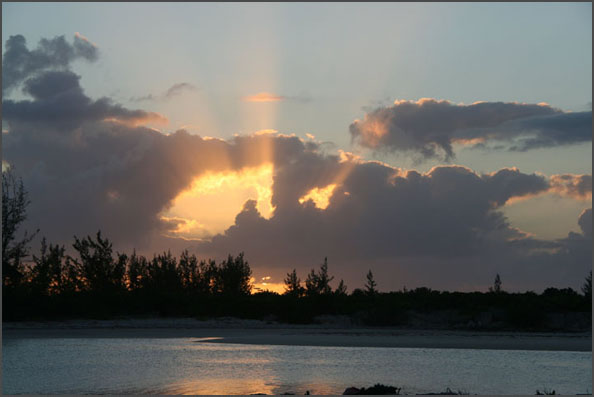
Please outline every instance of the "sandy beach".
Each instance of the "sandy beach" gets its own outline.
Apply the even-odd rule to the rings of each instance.
[[[536,333],[514,332],[481,332],[438,330],[423,330],[384,328],[343,328],[326,325],[289,325],[252,320],[224,319],[201,321],[193,319],[123,319],[119,320],[78,320],[59,322],[32,322],[4,323],[2,329],[2,338],[197,338],[196,342],[272,345],[321,346],[430,348],[565,351],[592,351],[592,333]]]

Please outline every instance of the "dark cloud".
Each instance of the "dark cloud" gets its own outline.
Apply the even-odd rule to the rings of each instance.
[[[591,142],[592,138],[592,111],[586,112],[564,113],[541,117],[529,118],[506,123],[501,127],[502,133],[493,135],[492,139],[496,139],[503,140],[518,137],[517,142],[510,146],[509,150],[522,152],[527,150]]]
[[[79,84],[79,76],[70,71],[46,71],[25,81],[23,91],[31,95],[33,100],[14,101],[10,100],[3,100],[3,118],[14,126],[18,123],[31,124],[44,124],[44,128],[52,128],[72,130],[87,122],[111,119],[126,123],[137,124],[145,122],[166,122],[165,118],[157,114],[140,110],[129,110],[120,105],[112,103],[108,98],[101,98],[94,101],[85,95]]]
[[[338,157],[309,154],[275,170],[273,202],[277,205],[273,218],[265,219],[259,214],[253,202],[248,202],[231,227],[226,232],[198,245],[199,252],[220,256],[240,246],[254,262],[267,267],[270,273],[280,277],[280,271],[295,267],[303,274],[325,257],[329,257],[337,272],[350,283],[361,283],[365,269],[372,267],[390,286],[419,285],[418,279],[435,287],[460,288],[466,283],[475,288],[481,283],[491,283],[496,272],[514,275],[513,285],[517,288],[541,288],[545,285],[579,284],[591,265],[587,255],[592,249],[582,234],[556,241],[537,240],[511,226],[500,210],[509,199],[545,193],[550,189],[549,182],[543,175],[521,173],[518,169],[504,169],[492,174],[480,175],[465,167],[455,166],[437,167],[425,174],[414,171],[404,171],[374,162],[344,163]],[[349,174],[334,191],[326,210],[318,209],[312,201],[299,204],[298,200],[314,186],[321,187],[338,179],[347,168]],[[396,274],[401,280],[393,280]]]
[[[304,145],[295,137],[237,137],[230,142],[191,135],[181,130],[168,136],[144,127],[135,127],[116,122],[102,121],[86,122],[69,133],[47,129],[38,124],[38,129],[31,129],[31,123],[24,124],[9,122],[10,132],[3,139],[4,157],[24,179],[33,199],[30,209],[30,220],[50,238],[68,242],[73,234],[86,234],[100,228],[121,245],[148,249],[151,240],[175,228],[176,223],[164,221],[160,215],[180,192],[189,187],[194,178],[207,171],[227,171],[260,165],[267,161],[290,161],[293,154],[305,149]],[[278,155],[268,159],[259,155],[253,148],[268,144]]]
[[[506,223],[501,214],[493,210],[510,198],[544,191],[549,187],[543,177],[503,171],[493,175],[480,176],[465,167],[437,167],[427,174],[411,171],[405,172],[377,163],[369,162],[353,165],[342,185],[334,191],[329,207],[325,210],[318,209],[310,202],[299,204],[298,200],[319,182],[323,185],[332,182],[342,170],[336,157],[318,157],[313,165],[312,157],[306,155],[288,167],[276,170],[273,201],[277,206],[275,216],[269,221],[264,222],[250,205],[239,215],[235,226],[205,245],[224,251],[245,238],[249,241],[256,239],[270,245],[270,249],[262,251],[269,255],[277,249],[288,250],[286,257],[301,257],[305,251],[318,256],[329,250],[335,256],[346,249],[345,242],[349,244],[347,256],[362,259],[366,257],[434,254],[445,255],[461,255],[480,247],[482,236],[490,232],[500,233],[503,227],[510,235],[516,235],[515,231],[505,229]],[[320,174],[305,172],[310,168],[320,170]],[[297,245],[289,244],[289,240],[300,241]],[[523,178],[527,186],[516,183]],[[490,192],[496,192],[495,198]]]
[[[2,68],[2,84],[3,94],[8,93],[20,83],[39,72],[46,70],[67,70],[73,61],[80,58],[89,61],[95,61],[98,56],[98,48],[80,35],[75,35],[73,44],[68,43],[63,35],[50,39],[41,39],[36,49],[28,50],[25,38],[21,35],[10,36],[6,43],[6,50],[3,55]]]
[[[565,113],[546,104],[529,104],[494,102],[481,102],[468,105],[457,105],[445,100],[423,99],[416,102],[408,101],[396,101],[392,106],[379,108],[366,114],[363,120],[357,120],[350,125],[350,132],[353,140],[362,146],[379,151],[394,152],[409,152],[425,158],[435,158],[443,156],[447,161],[454,157],[453,144],[458,143],[484,147],[491,142],[499,142],[509,150],[520,151],[543,147],[551,147],[591,141],[592,116],[591,112]]]
[[[162,94],[156,96],[152,94],[148,94],[144,96],[138,97],[134,97],[130,98],[131,101],[136,102],[151,101],[164,100],[168,100],[180,95],[185,92],[190,92],[198,90],[195,86],[191,84],[186,82],[178,83],[173,85]]]

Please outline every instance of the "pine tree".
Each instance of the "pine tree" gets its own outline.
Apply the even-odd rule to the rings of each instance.
[[[489,290],[490,292],[495,293],[501,293],[502,291],[502,287],[501,289],[502,284],[501,279],[499,274],[496,274],[493,287],[490,287]]]
[[[376,287],[377,285],[374,279],[373,274],[371,270],[368,271],[366,278],[367,280],[365,286],[367,295],[375,295],[377,292]]]
[[[26,209],[30,202],[21,178],[17,180],[11,168],[2,172],[2,264],[3,284],[4,286],[20,284],[24,276],[24,271],[22,260],[28,256],[28,245],[39,231],[39,230],[32,234],[24,233],[23,237],[19,240],[17,237],[17,232],[21,224],[26,218]]]
[[[314,269],[312,269],[305,282],[306,284],[306,291],[307,295],[311,296],[320,295],[324,295],[332,293],[332,289],[329,284],[334,278],[328,275],[328,262],[326,257],[323,264],[321,266],[319,272],[316,273]]]
[[[334,292],[336,295],[343,296],[347,295],[347,287],[342,279],[341,279],[338,286]]]
[[[293,271],[287,274],[287,276],[284,281],[285,283],[285,294],[299,297],[302,296],[304,288],[301,285],[301,281],[298,277],[295,268]]]

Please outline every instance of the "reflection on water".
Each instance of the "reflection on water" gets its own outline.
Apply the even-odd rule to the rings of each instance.
[[[45,393],[176,394],[250,394],[255,393],[278,394],[287,393],[304,394],[307,389],[314,394],[340,394],[348,386],[370,386],[377,382],[402,387],[402,393],[412,394],[443,391],[447,388],[481,394],[534,394],[537,389],[549,388],[565,394],[587,393],[592,391],[592,354],[588,352],[550,352],[401,348],[374,348],[242,345],[210,343],[189,338],[169,339],[9,339],[3,340],[3,393],[8,394],[24,393],[35,394]]]

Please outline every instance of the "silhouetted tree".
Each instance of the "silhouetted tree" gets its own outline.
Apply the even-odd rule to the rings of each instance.
[[[74,292],[80,289],[80,279],[78,270],[71,260],[65,253],[65,246],[47,244],[46,240],[44,237],[41,242],[40,257],[33,255],[34,265],[31,271],[31,281],[33,291],[39,294],[49,295]]]
[[[190,255],[186,249],[180,256],[179,265],[181,281],[183,288],[194,293],[202,294],[202,295],[211,293],[216,286],[215,285],[217,279],[218,269],[215,261],[211,260],[208,263],[204,261],[197,262],[198,260],[194,254]]]
[[[127,274],[127,283],[128,289],[133,290],[137,290],[141,288],[145,279],[148,277],[148,263],[147,259],[143,256],[139,256],[136,254],[136,250],[134,250],[128,261]]]
[[[184,250],[181,255],[179,261],[179,266],[181,281],[183,288],[190,290],[195,290],[200,278],[199,270],[198,261],[195,255],[189,255],[188,250]]]
[[[80,261],[73,259],[76,264],[80,269],[84,284],[85,289],[92,291],[106,291],[123,288],[125,269],[127,258],[126,254],[118,254],[117,261],[113,257],[112,243],[107,238],[103,239],[99,230],[96,236],[96,241],[89,236],[81,240],[75,236],[75,242],[72,247],[79,253]]]
[[[586,299],[591,301],[592,297],[592,271],[590,271],[589,275],[586,277],[585,282],[582,287],[582,292],[583,292]]]
[[[335,291],[334,293],[339,296],[346,296],[347,294],[347,287],[342,279],[341,279],[338,286]]]
[[[294,270],[286,275],[288,276],[284,279],[285,287],[285,294],[298,297],[302,296],[304,292],[304,288],[301,285],[301,280],[297,277],[296,269],[292,269]]]
[[[50,293],[50,286],[56,287],[61,274],[61,262],[64,255],[64,249],[50,244],[49,251],[45,237],[41,241],[40,257],[33,255],[34,266],[31,271],[31,280],[32,288],[35,293],[45,295]]]
[[[377,292],[376,287],[377,285],[374,279],[373,274],[371,270],[370,269],[366,276],[366,280],[367,280],[365,285],[366,293],[369,295],[375,295]]]
[[[7,286],[20,284],[22,280],[24,272],[22,260],[28,256],[28,245],[35,236],[39,230],[32,234],[25,233],[21,239],[17,239],[17,232],[21,223],[26,219],[26,209],[30,201],[29,201],[21,178],[17,179],[11,169],[2,171],[2,263],[3,285]]]
[[[169,294],[182,289],[182,283],[179,269],[177,265],[177,260],[169,251],[162,254],[155,255],[148,265],[148,274],[143,283],[143,287],[163,293],[167,293]]]
[[[328,266],[327,257],[326,257],[323,264],[320,266],[320,270],[317,273],[312,269],[306,280],[306,294],[310,296],[331,294],[332,290],[329,284],[333,279],[335,277],[330,277],[328,274]]]
[[[252,272],[247,261],[244,260],[244,254],[240,253],[235,259],[232,255],[228,256],[227,260],[221,263],[217,270],[215,282],[215,291],[227,295],[234,296],[249,295],[252,289],[251,278]]]
[[[218,268],[215,260],[209,260],[208,262],[202,261],[199,263],[200,275],[197,285],[198,292],[201,294],[209,294],[215,291],[218,271]]]
[[[494,293],[498,293],[502,292],[501,285],[502,287],[502,284],[501,279],[499,274],[496,274],[493,287],[491,287],[490,286],[489,291]]]
[[[74,261],[69,257],[66,254],[62,263],[62,269],[61,273],[59,289],[59,293],[72,293],[80,291],[82,288],[82,282],[80,274],[81,274],[80,269]]]
[[[307,277],[305,281],[306,289],[306,294],[309,296],[318,295],[319,293],[317,289],[318,283],[318,277],[316,272],[313,268],[311,270]]]

